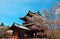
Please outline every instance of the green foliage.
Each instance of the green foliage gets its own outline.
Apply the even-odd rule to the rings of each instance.
[[[1,26],[5,26],[4,23],[1,23]]]

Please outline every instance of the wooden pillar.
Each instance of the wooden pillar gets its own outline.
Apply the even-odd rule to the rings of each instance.
[[[18,37],[19,37],[17,32],[14,32],[12,36],[13,39],[18,39]]]

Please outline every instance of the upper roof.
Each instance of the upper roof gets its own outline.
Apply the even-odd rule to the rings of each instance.
[[[21,18],[20,19],[24,21],[28,21],[26,18],[26,16],[32,17],[32,15],[36,15],[37,14],[41,16],[40,12],[38,11],[34,13],[30,11],[29,11],[25,17]]]

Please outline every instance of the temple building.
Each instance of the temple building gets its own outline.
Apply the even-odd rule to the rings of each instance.
[[[13,30],[13,34],[12,34],[11,38],[16,39],[22,39],[35,38],[47,38],[47,36],[45,32],[46,32],[47,28],[45,25],[43,20],[42,19],[41,15],[39,11],[35,13],[34,13],[30,11],[29,11],[25,17],[21,18],[19,18],[25,22],[21,25],[16,23],[13,23],[11,27],[10,26],[9,30]]]

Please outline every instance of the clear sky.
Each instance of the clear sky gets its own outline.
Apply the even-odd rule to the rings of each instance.
[[[22,24],[24,22],[18,18],[20,17],[20,18],[25,16],[28,12],[30,10],[33,12],[37,12],[38,10],[42,13],[40,14],[44,14],[42,12],[43,9],[48,9],[54,6],[56,2],[56,0],[0,0],[0,23],[3,22],[4,22],[5,25],[10,25],[11,26],[13,22],[15,22],[19,24]],[[58,1],[59,1],[60,0],[58,0]]]

